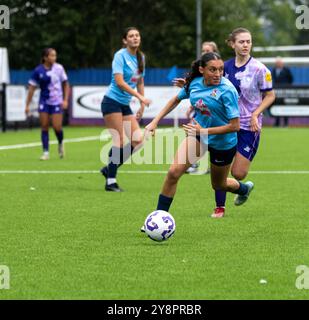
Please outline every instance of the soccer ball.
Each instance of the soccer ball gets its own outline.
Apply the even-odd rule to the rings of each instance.
[[[156,210],[148,215],[146,219],[144,224],[145,232],[148,236],[150,238],[155,241],[160,241],[158,242],[164,241],[171,237],[174,234],[176,226],[175,221],[171,214],[165,211],[161,210]]]

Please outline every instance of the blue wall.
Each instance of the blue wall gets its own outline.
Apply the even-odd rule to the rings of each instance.
[[[68,70],[68,74],[69,80],[71,85],[88,85],[86,84],[95,85],[105,85],[109,84],[111,77],[111,70],[108,68],[104,69],[90,69]],[[171,69],[161,68],[146,68],[145,85],[167,85],[172,83],[167,79],[169,73]],[[309,67],[290,67],[294,77],[294,84],[301,85],[309,85]],[[31,74],[31,71],[15,70],[10,71],[11,80],[11,84],[27,84],[29,78]],[[177,77],[182,77],[187,70],[179,68],[177,72]]]

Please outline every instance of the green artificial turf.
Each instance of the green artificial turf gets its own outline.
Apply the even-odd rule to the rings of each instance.
[[[0,264],[10,268],[10,290],[0,290],[0,299],[309,299],[309,290],[296,289],[296,266],[309,264],[309,150],[308,145],[309,129],[303,128],[274,129],[265,127],[262,134],[260,148],[247,178],[255,182],[255,188],[247,203],[240,207],[234,207],[232,194],[228,194],[226,216],[218,221],[210,218],[214,205],[214,198],[209,175],[184,175],[180,181],[176,195],[170,211],[176,221],[176,233],[171,239],[163,243],[154,242],[138,231],[147,215],[156,208],[157,199],[166,174],[140,171],[167,171],[168,164],[125,165],[119,170],[118,181],[125,193],[108,193],[104,191],[104,178],[98,173],[90,173],[101,168],[100,152],[104,143],[98,140],[66,143],[66,159],[58,159],[56,145],[51,145],[51,160],[43,162],[38,160],[41,153],[41,147],[0,150]],[[39,142],[39,129],[0,133],[0,146]],[[99,136],[102,130],[98,128],[65,128],[65,138]],[[74,173],[3,173],[7,170],[14,171],[82,171]],[[54,134],[50,131],[50,138],[54,140]],[[267,283],[261,284],[260,279],[265,279]],[[292,171],[308,171],[299,173]]]

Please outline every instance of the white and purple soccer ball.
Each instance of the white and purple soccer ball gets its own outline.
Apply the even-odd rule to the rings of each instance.
[[[149,238],[150,238],[155,241],[160,241],[158,242],[164,241],[168,239],[174,234],[176,226],[175,221],[171,214],[165,211],[161,210],[156,210],[148,215],[145,221],[144,225],[145,231]]]

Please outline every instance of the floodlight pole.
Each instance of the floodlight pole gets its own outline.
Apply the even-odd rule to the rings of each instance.
[[[201,55],[202,37],[202,0],[196,0],[196,58],[199,59]]]

